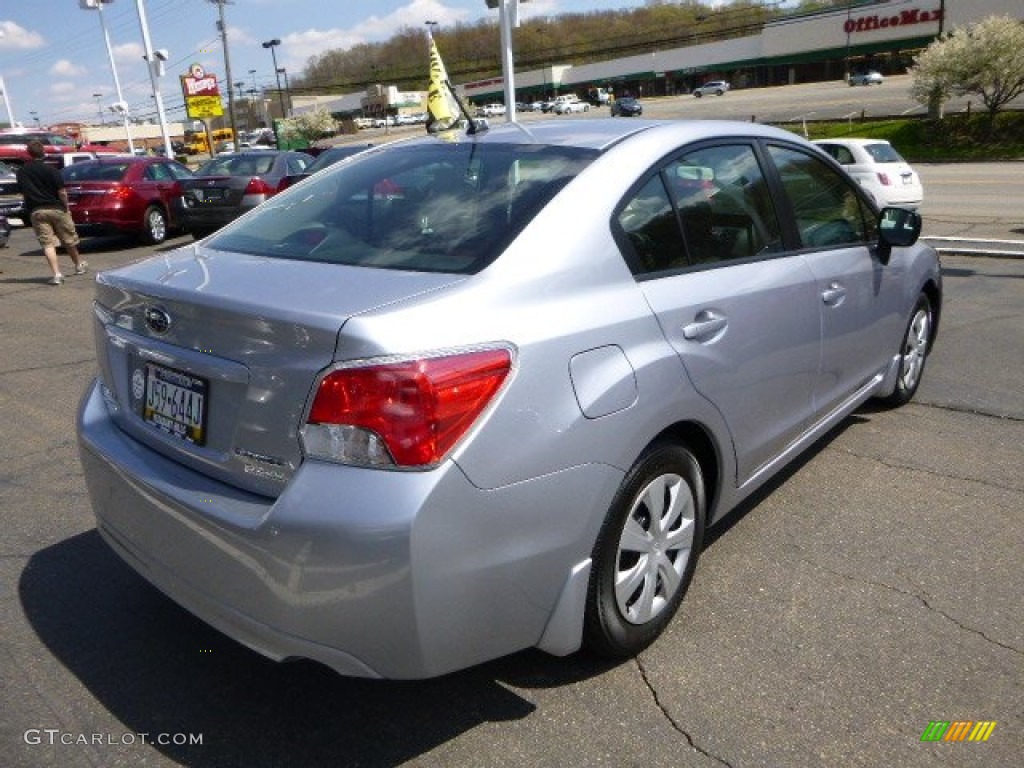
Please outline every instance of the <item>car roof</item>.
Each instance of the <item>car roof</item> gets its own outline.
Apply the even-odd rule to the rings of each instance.
[[[881,139],[859,138],[831,138],[827,139],[817,139],[812,142],[816,144],[837,144],[847,146],[862,146],[876,144],[891,144],[887,140]]]
[[[547,119],[524,124],[507,122],[491,124],[488,130],[469,135],[462,131],[453,131],[434,136],[421,136],[394,143],[403,145],[429,143],[440,141],[474,142],[478,144],[508,144],[560,146],[603,151],[630,138],[646,132],[660,136],[672,136],[673,140],[680,144],[701,139],[725,136],[753,136],[800,141],[804,139],[791,132],[770,126],[743,121],[711,120],[672,120],[638,119],[624,121],[609,117],[586,119]]]

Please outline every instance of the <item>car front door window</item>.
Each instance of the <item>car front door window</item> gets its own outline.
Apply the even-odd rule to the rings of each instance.
[[[864,244],[873,239],[875,233],[867,209],[853,184],[820,159],[792,148],[771,145],[768,150],[779,172],[783,186],[789,198],[802,245],[806,248],[833,248],[845,245]]]

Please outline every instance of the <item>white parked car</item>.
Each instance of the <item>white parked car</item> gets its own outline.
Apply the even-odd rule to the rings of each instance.
[[[499,103],[490,103],[483,106],[479,112],[480,116],[485,117],[491,117],[505,115],[506,113],[506,105]]]
[[[888,141],[877,139],[853,138],[817,140],[813,142],[835,159],[869,194],[878,207],[897,206],[915,209],[923,203],[923,187],[919,176]]]
[[[699,98],[705,95],[714,95],[721,96],[731,88],[729,82],[718,80],[720,81],[710,81],[694,89],[693,94],[695,97]]]
[[[589,111],[590,105],[586,102],[576,99],[557,102],[552,111],[557,114],[569,114]]]

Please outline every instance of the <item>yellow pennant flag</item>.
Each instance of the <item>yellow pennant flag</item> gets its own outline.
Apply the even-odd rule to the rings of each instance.
[[[446,130],[458,122],[460,115],[459,107],[452,93],[447,73],[435,42],[431,35],[429,54],[430,52],[429,82],[427,100],[427,106],[430,119],[427,125],[427,130],[432,133]]]

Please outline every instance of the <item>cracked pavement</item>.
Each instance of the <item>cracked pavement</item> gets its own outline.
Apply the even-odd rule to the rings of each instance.
[[[9,768],[101,766],[489,766],[735,768],[770,766],[1017,766],[1024,746],[1024,390],[1019,383],[1024,352],[1024,261],[944,258],[947,295],[940,336],[916,401],[899,411],[859,411],[710,535],[690,592],[665,636],[635,660],[610,665],[577,655],[562,660],[529,651],[437,680],[403,684],[346,679],[311,664],[275,665],[223,637],[163,598],[111,554],[96,534],[78,463],[73,425],[75,407],[92,371],[89,278],[71,278],[60,288],[45,286],[42,258],[26,230],[18,230],[11,248],[0,252],[0,510],[6,526],[0,549],[0,750]],[[997,725],[986,743],[921,743],[921,734],[932,720],[995,720]],[[99,241],[86,251],[90,264],[102,270],[149,252],[119,241]],[[99,734],[114,744],[27,745],[25,731],[47,728],[70,734]],[[202,746],[122,744],[127,733],[203,733]]]

